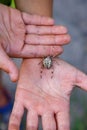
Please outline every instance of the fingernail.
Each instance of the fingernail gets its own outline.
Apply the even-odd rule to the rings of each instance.
[[[52,24],[54,24],[54,19],[50,18],[48,18],[48,22]]]
[[[65,36],[64,35],[64,40],[72,41],[71,40],[71,36],[69,35]]]
[[[66,27],[62,26],[60,27],[63,32],[67,33],[68,31],[68,29]]]

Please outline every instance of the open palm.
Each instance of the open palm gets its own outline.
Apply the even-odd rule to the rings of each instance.
[[[64,61],[60,59],[55,59],[53,62],[53,68],[49,69],[50,70],[44,69],[41,70],[42,66],[40,63],[41,59],[27,59],[23,61],[23,62],[20,74],[20,78],[19,80],[15,98],[15,101],[12,113],[10,119],[9,126],[9,130],[15,129],[13,130],[19,130],[19,128],[22,116],[24,112],[24,108],[26,108],[28,110],[27,117],[27,124],[26,129],[29,130],[37,130],[38,126],[38,116],[40,116],[42,117],[42,121],[43,129],[46,130],[68,130],[70,129],[70,125],[69,120],[70,122],[69,115],[69,105],[70,95],[75,85],[79,86],[85,90],[87,90],[87,76],[83,73],[74,67]]]

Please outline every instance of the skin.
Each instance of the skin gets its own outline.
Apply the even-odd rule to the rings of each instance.
[[[24,11],[28,13],[35,14],[43,15],[52,17],[52,12],[53,4],[53,0],[27,0],[27,2],[24,1],[26,0],[15,0],[16,4],[16,7],[22,11]]]
[[[24,109],[27,109],[27,117],[26,130],[37,130],[38,128],[38,116],[41,116],[42,120],[43,130],[70,130],[70,125],[69,110],[70,96],[72,91],[75,86],[76,85],[87,91],[87,75],[86,75],[82,72],[71,65],[62,60],[58,58],[59,59],[55,58],[53,62],[53,68],[52,68],[48,70],[43,68],[42,77],[42,79],[40,76],[41,72],[41,68],[42,64],[38,64],[40,63],[42,59],[25,59],[27,60],[23,62],[20,73],[20,78],[18,83],[15,97],[15,101],[12,113],[10,119],[9,126],[9,130],[19,130],[20,123],[24,112]],[[53,70],[53,77],[51,78],[52,73],[51,73]]]
[[[70,41],[70,37],[67,33],[67,29],[65,27],[61,26],[54,26],[54,20],[50,18],[38,15],[33,15],[22,12],[18,11],[20,10],[10,8],[1,4],[0,5],[0,68],[8,73],[9,73],[11,80],[14,81],[18,80],[18,70],[16,66],[9,57],[23,58],[26,57],[30,58],[37,57],[42,57],[48,55],[53,55],[62,53],[63,50],[61,46],[66,44]],[[52,51],[52,49],[54,46],[54,51]],[[15,17],[16,15],[16,19]]]
[[[19,130],[21,120],[24,112],[24,108],[26,108],[28,112],[27,113],[27,117],[26,130],[37,130],[38,126],[38,116],[41,116],[42,118],[43,130],[69,130],[70,127],[69,122],[69,101],[71,92],[76,82],[80,82],[76,79],[82,74],[78,74],[78,70],[65,62],[59,59],[55,61],[59,64],[54,63],[54,71],[49,69],[50,70],[42,70],[42,59],[38,59],[24,59],[23,62],[20,72],[20,75],[16,92],[14,105],[12,113],[10,118],[9,125],[9,130],[15,129],[13,130]],[[34,12],[36,9],[37,14],[43,15],[47,15],[51,16],[52,8],[50,8],[46,9],[44,5],[44,10],[39,10],[36,5],[36,7],[34,7]],[[30,9],[25,7],[27,6],[25,4],[22,8],[22,11],[28,11],[28,13]],[[17,0],[17,6],[20,10],[21,9],[19,5],[20,5]],[[87,77],[85,75],[83,79],[86,79],[87,81]],[[31,6],[31,7],[33,11],[33,6]],[[19,0],[22,2],[23,2],[23,0]],[[32,2],[32,3],[33,4],[35,1]]]

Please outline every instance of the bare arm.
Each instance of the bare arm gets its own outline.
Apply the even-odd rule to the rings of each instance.
[[[28,13],[35,14],[43,15],[48,16],[52,16],[52,10],[53,0],[26,0],[28,1],[22,0],[15,0],[16,3],[16,7],[22,11],[24,11]]]

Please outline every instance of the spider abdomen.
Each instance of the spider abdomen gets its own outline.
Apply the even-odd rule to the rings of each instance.
[[[48,69],[50,69],[52,66],[52,60],[51,56],[46,56],[48,57],[44,58],[43,62],[43,66]]]

